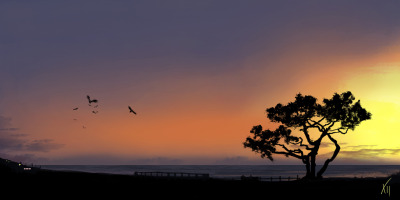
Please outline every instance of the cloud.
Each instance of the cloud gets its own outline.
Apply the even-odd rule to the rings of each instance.
[[[358,149],[368,149],[376,147],[378,145],[353,145],[349,146],[345,146],[346,150],[347,148]]]
[[[10,125],[11,127],[11,118],[7,118],[7,117],[0,116],[0,130],[3,129],[7,129]]]
[[[375,148],[379,145],[353,145],[349,146],[346,146],[341,150],[339,154],[345,157],[365,158],[382,157],[393,156],[400,155],[400,148]]]
[[[333,143],[323,142],[320,144],[320,148],[324,148],[334,146],[334,144]]]
[[[44,139],[42,140],[34,140],[25,144],[25,149],[30,151],[39,152],[48,152],[52,150],[58,149],[64,146],[64,144],[62,144],[54,143],[53,140],[48,139]]]
[[[4,128],[0,129],[0,131],[16,131],[20,129],[17,128]]]
[[[124,156],[113,154],[86,154],[82,155],[78,155],[60,156],[52,158],[48,158],[46,161],[46,165],[69,165],[73,164],[86,165],[261,165],[298,164],[302,164],[300,160],[296,159],[290,159],[283,157],[277,157],[276,162],[271,162],[267,159],[262,159],[258,157],[255,158],[243,156],[211,157],[213,156],[202,156],[184,157],[180,156],[176,157],[172,156],[155,156],[143,157],[136,155],[122,155]]]
[[[19,134],[14,132],[20,129],[13,127],[12,127],[11,123],[12,119],[8,117],[6,117],[0,116],[0,150],[4,151],[5,150],[19,150],[23,148],[23,144],[27,141],[22,137],[27,136],[24,134]]]
[[[23,152],[29,152],[23,155],[32,155],[29,153],[36,152],[47,152],[61,148],[65,145],[57,143],[50,139],[39,139],[31,140],[29,134],[25,134],[17,133],[19,129],[11,126],[12,119],[6,117],[0,116],[0,149],[3,153],[6,152],[9,154],[17,154]]]
[[[28,135],[24,134],[15,134],[5,133],[0,131],[0,150],[8,152],[17,151],[41,152],[47,152],[61,148],[65,145],[63,144],[55,143],[53,140],[49,139],[32,140],[26,139]]]
[[[392,164],[397,163],[396,161],[400,154],[400,148],[377,148],[376,149],[377,145],[354,145],[350,146],[344,146],[339,153],[335,162],[337,164],[347,164],[351,163],[362,164],[381,164],[383,163],[388,164]],[[332,156],[332,152],[329,153],[321,154],[320,157],[323,160]]]
[[[353,150],[349,150],[341,151],[340,154],[347,157],[369,158],[379,157],[390,156],[400,155],[400,149],[396,149],[390,148],[391,149],[385,148],[380,149],[362,148],[364,149]]]
[[[339,155],[335,161],[336,164],[364,164],[383,165],[381,164],[390,165],[397,165],[398,163],[398,159],[400,155],[400,149],[392,148],[383,148],[379,149],[363,148],[365,149],[352,150],[348,150],[340,151]]]
[[[66,165],[70,164],[89,165],[110,165],[108,164],[115,165],[152,165],[174,165],[189,164],[184,160],[179,158],[163,157],[154,157],[144,158],[132,156],[125,156],[109,154],[84,154],[82,155],[72,155],[68,156],[51,158],[47,160],[47,164]]]
[[[5,150],[19,150],[23,149],[24,143],[27,141],[22,138],[21,139],[21,135],[10,134],[6,133],[0,131],[0,150],[4,151]]]

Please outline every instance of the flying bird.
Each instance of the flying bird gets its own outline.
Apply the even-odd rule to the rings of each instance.
[[[97,114],[99,112],[97,111],[92,111],[92,113]]]
[[[87,95],[87,98],[89,102],[89,104],[93,103],[97,103],[99,101],[97,99],[93,99],[92,101],[89,95]]]
[[[78,110],[78,107],[77,107],[72,110]]]
[[[131,114],[131,112],[136,115],[137,114],[129,105],[128,107],[130,111]]]

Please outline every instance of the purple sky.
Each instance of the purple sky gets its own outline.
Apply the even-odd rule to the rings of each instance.
[[[292,100],[296,93],[303,92],[322,98],[327,98],[342,87],[341,78],[364,72],[364,68],[386,60],[372,60],[385,52],[390,55],[397,50],[388,48],[398,45],[400,29],[400,1],[237,1],[233,0],[211,1],[98,1],[0,1],[0,146],[0,155],[46,163],[113,163],[134,161],[166,163],[178,160],[183,163],[207,163],[233,163],[240,164],[265,162],[241,145],[252,126],[266,121],[264,113],[266,107]],[[87,93],[99,99],[101,111],[95,120],[90,113],[77,115],[71,111],[76,105],[83,109]],[[126,113],[128,104],[134,106],[138,114],[133,122]],[[72,118],[79,118],[77,123],[72,122]],[[82,125],[88,126],[83,134]],[[191,130],[193,134],[187,136],[187,130]]]

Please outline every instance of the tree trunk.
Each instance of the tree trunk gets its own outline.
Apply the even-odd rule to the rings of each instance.
[[[309,157],[307,157],[303,159],[303,162],[306,166],[306,176],[303,178],[310,178],[311,174],[310,167],[310,161]]]
[[[317,178],[322,178],[322,175],[326,170],[330,162],[331,162],[335,159],[338,154],[340,150],[340,147],[335,139],[334,139],[329,135],[328,134],[329,139],[335,144],[336,148],[331,158],[326,160],[323,166],[317,174]]]
[[[309,174],[307,178],[310,179],[315,179],[316,177],[316,156],[317,156],[320,144],[322,138],[315,142],[314,147],[308,156],[309,160],[309,166],[310,170]]]
[[[308,178],[314,179],[315,177],[316,169],[315,171],[316,165],[316,155],[311,155],[310,166],[311,164],[310,169],[310,177]]]

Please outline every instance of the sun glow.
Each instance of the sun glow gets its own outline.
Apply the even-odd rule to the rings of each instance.
[[[347,142],[342,152],[342,156],[351,156],[351,152],[358,152],[358,155],[363,155],[361,159],[381,158],[387,160],[400,160],[400,145],[398,142],[400,138],[400,127],[397,125],[400,124],[400,64],[389,64],[368,68],[364,73],[354,76],[346,81],[344,85],[345,89],[352,91],[356,98],[361,100],[362,106],[372,113],[372,119],[364,122],[351,133],[343,136],[343,141]]]

